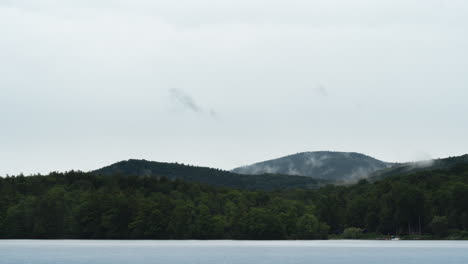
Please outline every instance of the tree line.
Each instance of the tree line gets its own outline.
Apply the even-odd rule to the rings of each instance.
[[[97,239],[325,239],[329,237],[350,236],[357,238],[371,234],[377,236],[390,234],[406,236],[447,237],[468,238],[468,165],[463,164],[447,169],[441,169],[391,177],[371,183],[364,180],[352,186],[327,186],[316,190],[304,189],[269,191],[259,191],[219,187],[158,177],[102,176],[81,172],[54,173],[44,176],[19,176],[0,178],[0,238],[62,238]]]

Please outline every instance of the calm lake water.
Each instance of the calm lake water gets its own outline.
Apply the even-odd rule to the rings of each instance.
[[[139,264],[160,264],[198,263],[209,264],[237,263],[274,264],[303,263],[311,264],[330,263],[351,263],[355,264],[372,263],[418,263],[431,264],[468,263],[468,241],[353,241],[349,240],[309,241],[137,241],[81,240],[0,240],[0,264],[15,264],[19,263],[42,264],[60,263],[73,264],[126,264],[130,263]]]

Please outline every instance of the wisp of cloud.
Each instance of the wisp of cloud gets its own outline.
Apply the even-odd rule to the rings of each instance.
[[[203,112],[203,110],[195,101],[192,97],[180,89],[172,88],[170,89],[169,90],[170,94],[173,99],[178,102],[186,108],[194,112],[199,113]]]

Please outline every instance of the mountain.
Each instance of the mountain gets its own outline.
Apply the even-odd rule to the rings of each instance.
[[[252,190],[262,190],[266,191],[298,188],[315,189],[330,183],[352,183],[365,178],[374,181],[394,175],[409,173],[427,169],[449,168],[454,165],[463,162],[468,162],[468,155],[435,160],[410,163],[387,163],[362,154],[349,152],[334,152],[323,151],[319,152],[308,152],[300,153],[235,169],[229,172],[224,170],[186,165],[177,163],[167,163],[132,159],[118,162],[109,166],[93,171],[94,175],[114,176],[162,177],[218,186]]]
[[[242,175],[231,172],[211,168],[186,165],[175,163],[168,163],[132,159],[125,161],[121,161],[106,167],[91,172],[96,175],[109,176],[119,175],[128,176],[153,177],[164,177],[170,179],[180,179],[186,181],[228,187],[255,190],[272,190],[302,188],[317,188],[325,184],[325,181],[299,176],[295,176],[272,174],[246,175]]]
[[[146,166],[145,173],[152,167],[171,166],[176,170],[184,169],[188,174],[192,169],[174,164],[160,164],[143,161],[124,161],[108,170],[113,176],[103,176],[77,171],[63,173],[53,172],[48,175],[0,177],[0,239],[240,239],[244,240],[305,239],[325,239],[329,234],[336,238],[370,239],[396,234],[406,239],[468,239],[468,163],[465,156],[440,160],[436,162],[441,168],[398,174],[373,182],[361,181],[357,184],[342,186],[331,185],[315,190],[289,190],[270,192],[223,188],[163,178],[153,177],[151,173],[140,177],[112,174],[117,171],[130,173],[134,170],[133,166]]]
[[[396,175],[412,173],[439,169],[449,169],[454,167],[460,164],[468,164],[468,154],[464,155],[432,160],[427,160],[415,162],[399,163],[389,168],[377,171],[376,171],[369,176],[370,181],[374,181],[379,180],[388,177]]]
[[[386,169],[391,167],[395,164],[381,161],[363,154],[351,152],[342,152],[318,151],[316,152],[305,152],[287,156],[276,159],[261,162],[246,166],[233,169],[232,172],[241,174],[252,175],[267,173],[307,176],[313,178],[345,183],[350,182],[354,182],[366,178],[373,173],[379,170]]]

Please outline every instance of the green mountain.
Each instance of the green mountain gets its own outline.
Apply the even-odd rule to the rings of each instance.
[[[305,152],[287,156],[276,159],[261,162],[246,166],[233,169],[232,172],[249,175],[253,175],[266,173],[270,173],[292,175],[297,175],[343,183],[356,182],[367,177],[378,170],[391,168],[394,164],[381,161],[363,154],[351,152],[341,152],[319,151],[317,152]]]
[[[170,179],[178,179],[186,181],[232,188],[269,191],[274,190],[302,188],[313,189],[329,184],[344,184],[355,183],[362,179],[373,181],[392,176],[436,169],[446,169],[460,163],[468,162],[468,155],[433,160],[408,163],[387,163],[359,153],[339,152],[305,152],[273,160],[257,163],[249,166],[237,168],[230,172],[218,169],[173,163],[167,163],[132,159],[118,162],[109,166],[93,171],[93,175],[114,176],[164,177]]]
[[[175,164],[162,164],[143,161],[126,161],[109,167],[105,170],[110,174],[113,168],[121,173],[136,171],[134,167],[146,166],[146,176],[116,175],[99,175],[81,172],[53,173],[48,175],[0,177],[0,239],[204,239],[324,239],[330,236],[336,238],[375,238],[395,234],[406,238],[431,239],[468,239],[468,163],[463,156],[444,160],[441,168],[392,175],[372,183],[362,179],[358,184],[340,186],[332,185],[317,189],[298,189],[266,192],[218,187],[180,180],[169,180],[164,177],[158,177],[149,169],[165,167],[193,172],[193,168]],[[211,169],[201,168],[201,171],[216,173]]]
[[[369,180],[374,181],[388,177],[396,175],[405,174],[438,169],[448,169],[460,164],[468,163],[468,154],[464,154],[466,155],[431,160],[427,160],[415,162],[401,163],[395,164],[389,168],[376,171],[369,176]]]
[[[218,169],[186,165],[175,163],[168,163],[130,159],[130,160],[118,162],[109,166],[91,172],[96,175],[111,176],[117,175],[128,176],[155,177],[164,177],[170,179],[178,179],[186,181],[207,184],[215,186],[220,186],[244,189],[257,190],[272,190],[302,188],[317,188],[327,183],[322,180],[312,179],[307,177],[271,174],[247,175],[242,175]]]

